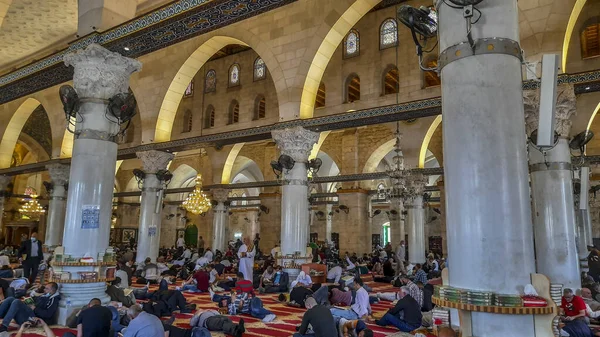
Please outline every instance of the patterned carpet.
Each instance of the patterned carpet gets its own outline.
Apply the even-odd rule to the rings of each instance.
[[[241,317],[245,320],[246,332],[243,336],[254,337],[290,337],[295,331],[295,326],[301,323],[302,316],[306,309],[290,307],[281,304],[277,302],[277,294],[264,294],[259,296],[267,309],[273,312],[278,317],[273,322],[265,323],[248,315],[243,315],[231,317],[234,322],[238,322]],[[197,308],[208,309],[217,309],[217,303],[210,301],[208,294],[202,294],[184,293],[188,302],[197,304]],[[374,332],[375,337],[391,336],[399,331],[396,329],[384,328],[371,324],[367,324]],[[189,328],[189,321],[193,314],[176,314],[176,319],[174,325],[184,328]],[[382,302],[372,305],[372,310],[375,315],[381,315],[391,307],[391,302]],[[376,292],[394,291],[391,285],[371,282],[366,283]],[[35,337],[44,335],[41,329],[33,329],[22,336],[29,337]],[[61,337],[67,331],[75,331],[59,327],[52,327],[57,337]],[[222,333],[212,332],[212,336],[226,336]],[[150,291],[155,290],[156,286],[151,286]],[[17,327],[15,326],[11,331]]]

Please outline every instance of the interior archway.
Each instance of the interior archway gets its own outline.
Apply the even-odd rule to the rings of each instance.
[[[4,134],[0,143],[0,168],[8,168],[11,164],[11,160],[14,150],[16,144],[23,127],[34,110],[41,104],[37,99],[31,98],[27,98],[14,113],[5,129]]]

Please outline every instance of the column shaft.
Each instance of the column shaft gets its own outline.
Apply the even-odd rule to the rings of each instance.
[[[140,208],[139,228],[138,232],[136,262],[142,262],[149,256],[154,262],[158,256],[160,241],[160,235],[161,215],[162,207],[159,206],[159,211],[156,213],[157,203],[161,202],[160,193],[163,184],[155,174],[147,173],[144,179],[141,197]]]
[[[213,208],[214,215],[213,222],[213,231],[212,250],[214,251],[219,250],[223,252],[226,246],[225,228],[227,223],[228,213],[227,207],[220,201],[219,204]]]
[[[414,264],[418,263],[422,264],[426,261],[425,252],[424,221],[424,215],[423,200],[422,195],[414,198],[411,205],[407,207],[408,215],[407,213],[408,231],[408,248],[409,252],[408,257],[409,261]]]
[[[281,245],[282,255],[293,254],[300,251],[303,256],[308,240],[308,231],[309,223],[307,173],[305,163],[297,162],[293,168],[285,174],[285,178],[288,183],[282,187],[281,220]]]
[[[531,215],[522,93],[521,62],[517,57],[503,54],[483,54],[455,60],[441,69],[442,89],[444,170],[445,178],[448,233],[449,283],[453,287],[517,294],[517,289],[531,282],[530,275],[535,269]],[[484,19],[472,28],[473,39],[496,37],[519,41],[517,0],[488,0],[477,5]],[[527,337],[535,335],[532,315],[501,315],[486,313],[471,313],[470,336],[503,337]],[[439,0],[439,32],[440,50],[445,51],[449,47],[466,41],[465,21],[462,10],[451,8]]]
[[[64,185],[55,185],[50,196],[47,220],[46,234],[44,244],[48,246],[57,246],[61,244],[63,236],[64,227],[66,211],[67,195]]]
[[[544,154],[531,144],[529,150],[529,157],[531,177],[531,186],[533,202],[533,219],[534,225],[537,272],[544,274],[554,283],[559,283],[570,289],[578,289],[581,285],[578,261],[577,257],[575,213],[573,207],[573,196],[572,173],[570,169],[570,153],[567,139],[560,138],[558,144]]]

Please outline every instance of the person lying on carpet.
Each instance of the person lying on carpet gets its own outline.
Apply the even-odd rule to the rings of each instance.
[[[338,332],[339,337],[373,337],[373,331],[367,328],[366,324],[361,320],[347,320],[343,318],[336,319],[336,324]]]
[[[211,301],[218,303],[219,308],[227,308],[228,315],[247,314],[255,318],[261,319],[265,323],[273,321],[276,317],[275,315],[264,307],[262,301],[257,297],[246,292],[238,292],[237,294],[233,292],[229,295],[222,295],[216,294],[210,289],[209,289]]]
[[[337,333],[336,325],[333,317],[329,309],[322,305],[318,305],[314,298],[310,297],[305,300],[305,305],[308,310],[304,313],[301,324],[298,329],[298,332],[294,333],[293,337],[334,337]],[[310,326],[312,331],[308,331]]]
[[[110,309],[102,306],[100,299],[94,298],[89,303],[86,309],[82,310],[79,314],[77,320],[77,335],[70,332],[65,332],[62,337],[85,337],[108,336],[114,336],[114,330],[112,330],[111,325],[113,315]]]
[[[46,337],[56,337],[56,336],[53,331],[52,331],[44,320],[37,318],[33,318],[31,322],[29,321],[22,324],[17,333],[14,337],[22,337],[22,336],[26,329],[27,329],[33,326],[37,327],[40,326],[43,328]],[[0,337],[9,337],[9,336],[8,332],[2,332],[1,334],[0,332]]]
[[[331,268],[328,272],[326,277],[326,281],[329,283],[333,283],[338,284],[341,277],[342,277],[343,271],[342,267],[338,264]]]
[[[245,331],[244,324],[244,320],[241,318],[238,324],[233,323],[229,317],[221,315],[216,310],[204,309],[199,309],[190,320],[190,329],[185,329],[173,326],[174,317],[171,318],[171,324],[164,324],[165,337],[195,337],[210,336],[210,331],[221,332],[236,337],[241,337]],[[201,334],[205,332],[208,334]]]
[[[410,294],[410,289],[404,285],[398,295],[400,298],[394,307],[388,310],[386,314],[380,319],[375,321],[376,324],[380,326],[386,326],[390,325],[394,326],[403,332],[410,332],[420,327],[422,320],[421,306],[419,304]]]
[[[58,284],[51,282],[44,287],[44,295],[38,297],[33,300],[35,304],[27,304],[13,297],[6,298],[0,305],[0,315],[3,319],[2,324],[0,327],[0,332],[9,330],[7,329],[13,319],[20,325],[26,322],[32,317],[38,317],[50,324],[54,324],[55,316],[60,299],[60,294],[58,291]]]
[[[145,312],[152,314],[158,317],[167,316],[171,315],[173,311],[178,310],[182,313],[190,313],[195,309],[196,305],[194,304],[188,304],[185,298],[181,292],[177,290],[163,290],[154,292],[147,302],[142,305]]]

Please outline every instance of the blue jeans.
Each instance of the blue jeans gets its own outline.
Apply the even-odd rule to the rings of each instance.
[[[380,326],[384,326],[391,325],[399,329],[400,331],[405,332],[410,332],[420,327],[418,326],[412,326],[408,324],[404,321],[393,315],[388,313],[386,313],[381,319],[376,321],[376,324]]]
[[[294,332],[293,337],[313,337],[316,335],[312,334],[305,334],[295,333]]]
[[[27,321],[31,317],[35,317],[33,310],[24,303],[17,299],[13,297],[9,297],[4,300],[0,305],[0,317],[3,317],[2,325],[8,327],[13,319],[20,325]]]
[[[251,312],[250,313],[252,317],[257,318],[262,320],[263,319],[268,315],[273,314],[269,310],[265,309],[262,302],[258,297],[255,297],[251,299],[250,304],[250,308]]]
[[[182,287],[181,291],[188,291],[197,292],[201,292],[197,287],[195,284],[187,284]]]
[[[351,309],[347,309],[331,308],[330,310],[332,315],[335,316],[344,318],[348,320],[355,320],[359,319],[358,315]]]

